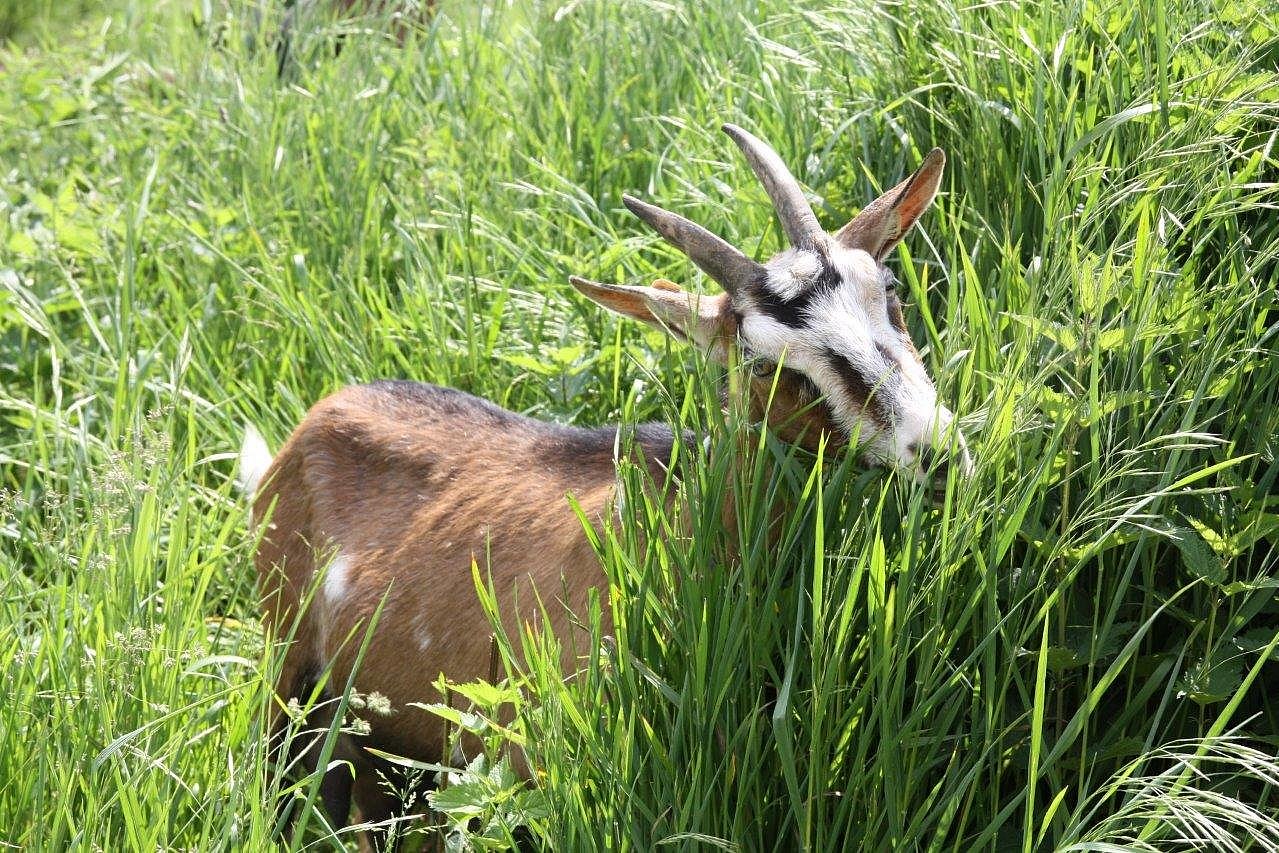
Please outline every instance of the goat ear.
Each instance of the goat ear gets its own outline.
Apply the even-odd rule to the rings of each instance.
[[[935,197],[942,179],[945,162],[944,152],[939,148],[933,148],[926,156],[920,167],[910,177],[876,199],[836,233],[835,238],[843,247],[864,250],[877,260],[882,259],[902,238],[929,206]]]
[[[570,282],[575,288],[593,301],[615,312],[665,330],[674,337],[716,351],[722,348],[731,313],[728,294],[704,295],[686,291],[666,279],[656,279],[651,287],[603,284],[571,275]]]

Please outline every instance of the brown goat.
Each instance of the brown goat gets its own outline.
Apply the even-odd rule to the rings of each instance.
[[[249,449],[241,461],[255,496],[255,520],[268,521],[256,559],[266,624],[276,639],[292,635],[277,685],[279,700],[307,700],[327,671],[328,697],[348,682],[364,629],[382,607],[355,683],[360,691],[384,693],[397,713],[372,719],[367,738],[340,737],[333,758],[350,763],[329,770],[322,784],[322,801],[334,826],[345,826],[352,798],[368,822],[389,821],[402,805],[377,778],[384,766],[366,747],[436,764],[447,758],[440,723],[406,703],[441,701],[431,684],[440,672],[458,681],[482,678],[489,671],[489,627],[472,585],[472,560],[492,574],[508,629],[515,631],[540,596],[557,637],[569,636],[593,589],[604,589],[603,572],[568,496],[598,529],[614,510],[618,427],[584,429],[535,421],[459,391],[409,382],[380,382],[343,389],[313,407],[272,462]],[[912,176],[880,197],[834,235],[822,230],[799,185],[770,146],[738,127],[725,125],[770,196],[792,246],[762,265],[680,215],[625,197],[625,205],[724,287],[722,295],[697,296],[662,280],[649,287],[612,285],[571,278],[575,288],[604,307],[661,328],[723,360],[735,346],[756,366],[748,383],[752,416],[767,421],[784,440],[811,446],[823,435],[838,445],[855,436],[867,462],[909,469],[921,482],[944,475],[948,458],[964,473],[972,466],[952,414],[941,404],[906,331],[892,276],[881,261],[930,204],[941,181],[944,156],[935,148]],[[666,424],[635,426],[632,439],[659,482],[678,437]],[[320,747],[296,744],[288,758],[313,772]],[[287,720],[281,715],[272,724],[278,735]]]

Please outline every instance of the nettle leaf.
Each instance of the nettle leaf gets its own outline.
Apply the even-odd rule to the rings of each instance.
[[[1205,523],[1195,518],[1187,518],[1188,522],[1212,549],[1218,555],[1223,558],[1229,558],[1237,555],[1229,541],[1220,533]]]
[[[1184,526],[1175,526],[1166,531],[1165,535],[1177,548],[1181,556],[1183,564],[1191,574],[1219,587],[1226,579],[1225,567],[1221,559],[1208,544],[1194,529]]]
[[[31,204],[44,218],[53,218],[57,209],[54,200],[45,193],[37,191],[33,193],[30,199]]]
[[[1091,254],[1081,260],[1081,264],[1075,280],[1076,286],[1076,298],[1079,309],[1084,315],[1097,316],[1116,295],[1118,278],[1113,263],[1112,258],[1108,255],[1103,259]]]
[[[1066,671],[1080,667],[1088,663],[1087,657],[1079,653],[1076,649],[1065,646],[1050,646],[1046,652],[1046,664],[1049,670],[1058,673]]]
[[[471,850],[510,850],[511,846],[508,838],[508,834],[502,822],[494,822],[485,828],[482,834],[471,834],[466,837]]]
[[[1237,516],[1237,525],[1232,529],[1219,532],[1197,519],[1189,519],[1190,523],[1221,557],[1228,559],[1238,556],[1264,539],[1275,541],[1279,539],[1279,515],[1260,509]]]
[[[1108,329],[1100,333],[1097,337],[1097,345],[1098,349],[1104,352],[1118,348],[1124,344],[1130,333],[1129,328],[1125,327]]]
[[[500,355],[500,359],[521,369],[538,375],[547,376],[559,373],[559,367],[553,363],[541,361],[527,354],[521,353]]]
[[[496,763],[488,764],[487,756],[481,755],[471,765],[475,774],[484,776],[491,788],[508,792],[518,786],[519,781],[505,759],[499,759]]]
[[[1042,412],[1052,420],[1059,423],[1069,420],[1081,422],[1078,411],[1079,407],[1074,400],[1063,394],[1047,387],[1038,388],[1037,399],[1038,406]]]
[[[1085,626],[1069,628],[1067,634],[1069,645],[1076,650],[1077,654],[1094,663],[1112,658],[1119,653],[1120,649],[1136,632],[1140,626],[1137,621],[1115,622],[1099,636],[1091,626]]]
[[[522,788],[512,799],[511,810],[518,815],[522,822],[545,820],[551,818],[551,807],[544,790],[540,788]]]
[[[1241,592],[1245,592],[1263,589],[1279,589],[1279,578],[1270,577],[1266,577],[1251,581],[1236,581],[1222,587],[1222,591],[1229,596],[1235,595]]]
[[[28,233],[21,231],[15,231],[10,236],[7,243],[7,248],[16,255],[24,257],[32,257],[38,254],[39,247],[35,239]]]
[[[488,808],[490,801],[490,792],[488,786],[478,782],[463,781],[429,792],[427,796],[429,806],[454,818],[468,818],[482,814]]]
[[[72,215],[79,209],[79,203],[76,197],[75,180],[67,180],[59,190],[55,202],[57,212],[64,215]]]
[[[1231,644],[1246,654],[1257,654],[1265,651],[1273,642],[1277,631],[1272,628],[1256,628],[1238,635],[1232,638]],[[1279,645],[1270,651],[1269,660],[1279,661]]]
[[[68,249],[86,256],[93,256],[101,252],[102,244],[97,231],[83,224],[64,221],[58,223],[55,229],[56,237],[59,243]]]
[[[489,728],[489,721],[481,715],[438,703],[407,703],[413,707],[417,707],[443,718],[470,732],[478,734],[484,733]]]
[[[1041,553],[1045,553],[1046,546],[1050,546],[1049,540],[1051,535],[1042,523],[1037,519],[1028,515],[1023,518],[1021,526],[1018,532],[1022,539]]]
[[[1040,336],[1058,345],[1068,351],[1073,351],[1079,343],[1074,330],[1062,324],[1054,322],[1041,318],[1007,312],[1005,316],[1029,329]]]
[[[1279,544],[1279,514],[1265,512],[1259,510],[1242,517],[1242,528],[1234,533],[1232,537],[1234,547],[1238,553],[1253,546],[1263,539],[1268,539]]]
[[[522,699],[519,690],[514,687],[494,685],[485,681],[477,680],[472,682],[462,683],[450,683],[449,688],[452,693],[459,695],[478,706],[487,709],[495,709],[504,704],[512,704],[517,703]]]
[[[580,344],[576,344],[557,348],[549,353],[554,362],[563,367],[567,367],[581,360],[585,354],[585,346]]]
[[[1178,698],[1187,698],[1199,705],[1206,705],[1224,701],[1230,698],[1243,682],[1242,666],[1234,663],[1214,663],[1209,659],[1202,659],[1177,681]]]
[[[1067,629],[1065,645],[1050,646],[1047,651],[1046,666],[1054,672],[1058,673],[1107,660],[1117,654],[1121,646],[1137,630],[1139,622],[1120,622],[1112,625],[1099,636],[1091,626],[1072,626]]]
[[[1090,555],[1096,555],[1104,551],[1138,540],[1143,535],[1143,531],[1134,530],[1130,528],[1117,528],[1099,539],[1066,550],[1064,554],[1067,558],[1078,560]]]
[[[1122,408],[1138,404],[1149,399],[1150,395],[1146,392],[1140,391],[1129,391],[1125,392],[1112,392],[1103,394],[1095,411],[1089,411],[1087,417],[1089,424],[1112,414]]]

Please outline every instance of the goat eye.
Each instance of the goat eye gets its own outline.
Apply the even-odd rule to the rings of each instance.
[[[895,274],[886,266],[880,265],[879,272],[879,277],[886,294],[891,294],[895,292],[899,284]]]
[[[776,362],[759,355],[744,341],[739,338],[739,346],[743,363],[747,366],[754,376],[764,378],[771,377],[776,369]]]
[[[763,358],[756,358],[752,361],[751,370],[754,376],[761,378],[771,378],[775,372],[776,368],[776,363]]]

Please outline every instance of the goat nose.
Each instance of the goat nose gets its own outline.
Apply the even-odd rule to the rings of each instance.
[[[928,470],[932,478],[938,482],[943,482],[948,478],[951,467],[951,458],[947,455],[936,459]]]
[[[950,473],[952,465],[951,454],[944,450],[939,452],[933,445],[924,445],[912,444],[910,449],[914,451],[921,471],[936,482],[945,482]]]

